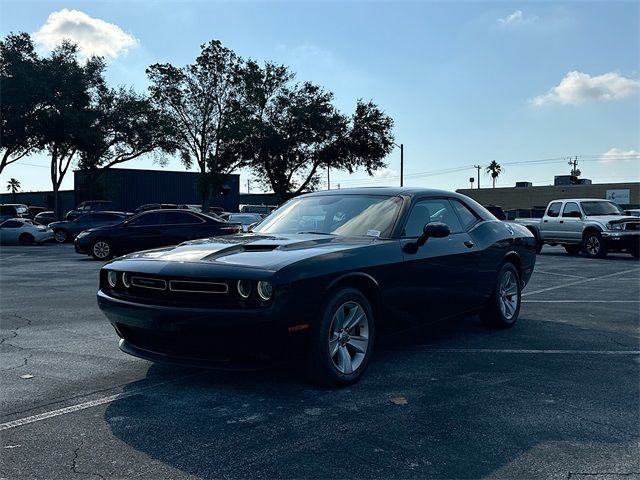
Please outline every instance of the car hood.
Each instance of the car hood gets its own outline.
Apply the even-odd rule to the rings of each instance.
[[[176,246],[134,253],[120,258],[124,260],[213,264],[265,269],[273,271],[309,257],[362,247],[379,240],[372,237],[344,237],[314,234],[266,235],[248,233],[189,241]]]
[[[626,216],[602,215],[595,215],[591,216],[587,216],[587,219],[598,222],[603,224],[610,223],[622,223],[631,221],[632,222],[636,222],[640,221],[639,217]]]

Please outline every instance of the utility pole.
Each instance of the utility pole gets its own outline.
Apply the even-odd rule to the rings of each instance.
[[[247,179],[247,193],[250,194],[250,179]]]
[[[569,160],[568,164],[573,167],[571,171],[570,175],[573,176],[577,177],[581,175],[581,171],[577,168],[578,164],[578,158],[579,157],[575,156],[573,162],[569,156]]]
[[[474,165],[474,168],[476,168],[478,173],[477,174],[478,185],[477,188],[480,189],[480,171],[482,167],[479,165]]]
[[[401,142],[400,147],[401,158],[400,161],[400,186],[403,187],[403,168],[404,164],[403,153],[403,145]]]

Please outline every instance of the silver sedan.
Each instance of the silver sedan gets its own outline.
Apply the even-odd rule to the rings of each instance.
[[[34,224],[31,220],[22,218],[13,218],[5,221],[0,224],[0,242],[4,244],[9,244],[32,245],[35,243],[41,243],[53,239],[53,231],[48,227]]]

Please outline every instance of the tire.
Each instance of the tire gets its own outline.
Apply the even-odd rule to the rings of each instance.
[[[484,324],[493,328],[505,329],[513,327],[518,319],[521,303],[521,292],[522,288],[519,274],[517,268],[510,262],[506,262],[501,267],[497,277],[492,297],[489,304],[479,315]]]
[[[91,248],[91,254],[94,259],[103,261],[108,260],[113,257],[113,248],[111,242],[105,239],[98,239],[92,243]]]
[[[309,380],[315,385],[333,387],[341,387],[349,385],[357,381],[363,374],[367,367],[372,354],[375,337],[375,324],[373,311],[367,298],[358,290],[351,288],[346,288],[337,291],[331,295],[320,317],[317,327],[310,332],[309,345],[306,360],[306,373]],[[343,322],[351,320],[355,321],[345,331]]]
[[[35,239],[32,234],[26,233],[22,233],[24,234],[21,234],[18,240],[19,244],[23,246],[29,246],[34,245],[35,241]]]
[[[600,233],[594,231],[586,234],[583,241],[583,252],[587,257],[594,258],[605,258],[607,254],[607,250],[606,246],[603,241],[602,237]]]
[[[64,243],[68,241],[69,239],[69,235],[67,231],[63,229],[56,229],[54,232],[54,240],[58,243]]]
[[[579,244],[571,244],[567,245],[564,245],[565,251],[566,249],[567,254],[572,255],[578,255],[581,251],[583,247]]]
[[[539,254],[541,251],[543,247],[543,242],[540,240],[536,238],[535,248],[536,254]]]

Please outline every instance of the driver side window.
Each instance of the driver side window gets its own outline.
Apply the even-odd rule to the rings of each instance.
[[[438,222],[446,224],[452,233],[458,233],[462,231],[462,227],[449,201],[445,199],[428,199],[418,201],[413,207],[407,220],[403,233],[403,237],[418,237],[423,233],[423,229],[426,224],[433,222]]]

